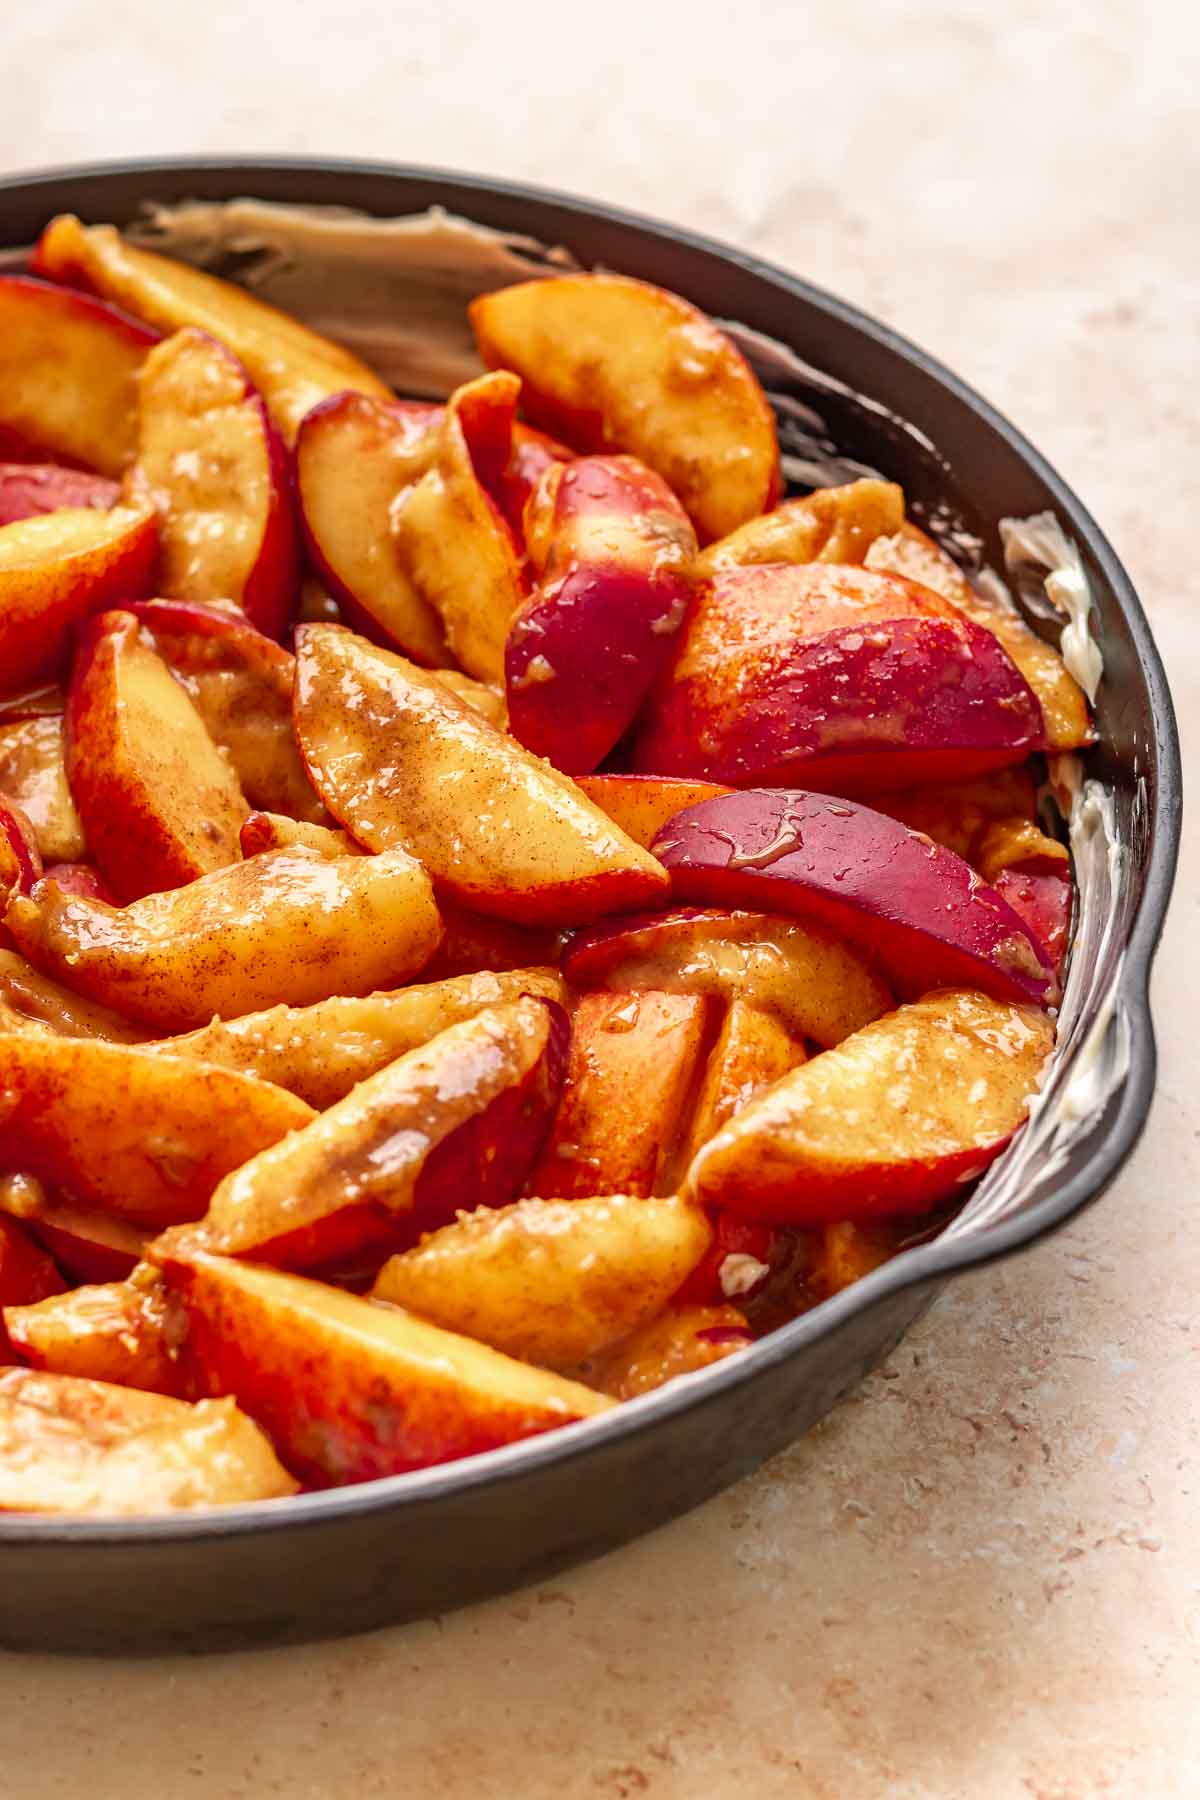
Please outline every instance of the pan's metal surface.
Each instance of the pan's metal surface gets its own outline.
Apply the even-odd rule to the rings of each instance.
[[[459,174],[366,164],[247,159],[128,164],[56,171],[0,182],[0,245],[29,243],[57,210],[125,224],[145,203],[237,198],[349,206],[387,218],[438,205],[481,224],[566,246],[583,265],[602,264],[679,290],[701,306],[792,347],[847,391],[821,390],[820,410],[839,453],[885,470],[930,515],[952,513],[999,567],[998,519],[1052,509],[1080,546],[1098,609],[1107,665],[1097,714],[1101,743],[1088,762],[1114,789],[1134,900],[1118,972],[1118,1001],[1130,1042],[1126,1073],[1026,1205],[997,1224],[916,1248],[736,1358],[589,1422],[481,1457],[375,1484],[187,1517],[105,1522],[0,1518],[0,1643],[13,1647],[100,1652],[208,1649],[345,1633],[440,1611],[551,1573],[669,1520],[747,1472],[817,1420],[887,1353],[941,1286],[960,1269],[1021,1249],[1099,1196],[1129,1154],[1146,1122],[1154,1084],[1155,1048],[1146,987],[1172,884],[1182,818],[1179,749],[1167,681],[1130,581],[1089,513],[1033,448],[985,402],[925,354],[855,310],[782,271],[688,233],[565,196]]]

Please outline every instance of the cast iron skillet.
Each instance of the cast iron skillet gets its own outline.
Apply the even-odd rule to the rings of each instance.
[[[1148,1116],[1156,1062],[1146,982],[1171,889],[1180,831],[1181,783],[1177,734],[1163,668],[1132,585],[1100,531],[1070,489],[1006,421],[931,358],[849,306],[771,266],[692,234],[584,201],[511,184],[429,170],[353,163],[195,160],[70,169],[0,182],[0,245],[28,245],[55,211],[125,224],[148,198],[334,203],[389,217],[437,205],[483,224],[567,246],[583,265],[600,264],[679,290],[704,309],[777,338],[881,409],[819,395],[818,402],[839,452],[879,467],[927,511],[950,505],[982,539],[987,560],[1001,567],[995,521],[1051,508],[1080,546],[1097,603],[1106,669],[1089,769],[1112,785],[1129,862],[1130,903],[1116,999],[1129,1039],[1127,1074],[1013,1216],[982,1230],[914,1249],[733,1359],[590,1421],[488,1455],[362,1486],[198,1515],[104,1523],[11,1516],[0,1520],[0,1642],[11,1647],[98,1652],[206,1649],[346,1633],[441,1611],[532,1580],[607,1549],[694,1506],[781,1449],[849,1392],[894,1345],[950,1275],[1028,1245],[1098,1197],[1131,1152]],[[895,417],[917,422],[941,455],[895,425]]]

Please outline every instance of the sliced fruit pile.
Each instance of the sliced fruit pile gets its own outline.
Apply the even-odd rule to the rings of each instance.
[[[62,216],[45,230],[28,276],[0,277],[0,738],[0,1362],[0,1509],[133,1512],[271,1497],[438,1464],[569,1423],[727,1356],[934,1230],[1022,1123],[1048,1054],[1073,901],[1068,857],[1036,824],[1034,757],[1091,740],[1084,699],[1050,647],[986,599],[909,519],[899,488],[874,479],[783,500],[773,415],[751,371],[724,333],[679,297],[615,275],[553,277],[486,294],[471,309],[484,372],[438,406],[396,398],[354,357],[241,291]]]

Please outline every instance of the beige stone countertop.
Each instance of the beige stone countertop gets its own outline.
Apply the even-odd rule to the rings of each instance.
[[[1194,950],[1200,870],[1192,836],[1154,984],[1163,1069],[1149,1135],[1104,1202],[1028,1255],[957,1281],[879,1373],[824,1425],[741,1486],[653,1536],[554,1582],[441,1620],[324,1646],[195,1661],[111,1663],[0,1656],[0,1795],[6,1800],[259,1800],[263,1796],[511,1800],[590,1795],[676,1800],[813,1795],[833,1800],[1143,1800],[1200,1794],[1200,1381],[1198,1188],[1200,961]],[[729,238],[860,303],[940,356],[1024,428],[1092,508],[1130,568],[1165,654],[1188,752],[1200,703],[1196,537],[1200,143],[1194,103],[1200,36],[1195,7],[1151,3],[768,0],[613,0],[589,10],[545,0],[430,5],[264,0],[252,7],[171,8],[145,0],[42,0],[5,11],[0,169],[136,153],[259,151],[376,155],[524,177],[642,209]]]

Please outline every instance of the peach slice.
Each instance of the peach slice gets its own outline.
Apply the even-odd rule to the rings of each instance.
[[[996,821],[1026,820],[1033,823],[1037,815],[1036,789],[1030,766],[1011,766],[963,781],[859,795],[860,803],[896,819],[974,864],[977,848],[988,828]]]
[[[159,554],[155,584],[160,594],[201,602],[218,598],[234,601],[263,632],[278,637],[294,612],[300,578],[287,456],[265,406],[236,357],[204,331],[186,328],[151,350],[139,374],[139,431],[137,459],[126,480],[130,495],[153,508],[159,519]]]
[[[0,1510],[71,1514],[134,1515],[281,1497],[297,1492],[297,1483],[281,1466],[264,1433],[229,1400],[205,1400],[194,1406],[175,1398],[68,1376],[17,1368],[0,1374]]]
[[[970,985],[1001,999],[1050,1004],[1058,988],[1044,951],[1012,908],[962,859],[895,820],[857,804],[799,790],[751,789],[702,803],[673,819],[654,846],[681,899],[716,905],[757,905],[819,922],[875,958],[896,993],[910,999],[935,986]]]
[[[471,1455],[605,1411],[611,1402],[579,1384],[521,1363],[395,1309],[292,1274],[195,1251],[165,1261],[167,1282],[180,1295],[188,1316],[188,1360],[208,1393],[231,1395],[267,1429],[289,1465],[314,1486],[369,1480]]]
[[[517,421],[513,426],[508,460],[498,480],[491,484],[485,471],[477,466],[480,477],[487,485],[518,541],[524,542],[525,508],[549,466],[573,460],[574,452],[547,435]]]
[[[659,832],[675,814],[701,801],[732,791],[722,785],[679,778],[621,774],[598,774],[578,777],[578,785],[583,793],[598,806],[635,842],[648,849]]]
[[[788,1258],[799,1235],[759,1220],[742,1218],[725,1210],[712,1211],[713,1238],[708,1252],[675,1295],[676,1306],[718,1307],[728,1302],[748,1300],[760,1294],[775,1272],[776,1265]]]
[[[327,860],[335,860],[341,857],[366,854],[347,834],[339,830],[270,812],[256,811],[249,814],[240,829],[239,840],[243,857],[248,858],[266,851],[299,845],[314,850]]]
[[[24,810],[0,792],[0,909],[11,895],[30,893],[42,875],[42,860],[33,826]]]
[[[563,1002],[564,981],[554,968],[533,967],[506,972],[481,972],[357,998],[334,997],[300,1009],[281,1005],[226,1021],[218,1020],[185,1036],[162,1040],[150,1047],[255,1074],[295,1093],[321,1112],[345,1097],[356,1084],[375,1074],[397,1058],[428,1043],[442,1031],[487,1009],[528,996]]]
[[[0,947],[0,1020],[4,1031],[19,1030],[27,1023],[33,1029],[70,1037],[93,1037],[115,1042],[133,1042],[145,1037],[146,1032],[111,1010],[83,999],[71,989],[42,974],[25,957]]]
[[[979,837],[974,860],[981,873],[1019,916],[1042,947],[1056,974],[1061,974],[1070,937],[1074,894],[1069,855],[1064,845],[1042,833],[1032,822],[1019,817],[992,821]]]
[[[681,1149],[681,1166],[686,1169],[696,1153],[725,1123],[760,1093],[807,1060],[802,1037],[785,1023],[778,1013],[752,1000],[734,994],[706,1066],[693,1114],[687,1142]]]
[[[696,573],[703,578],[733,567],[774,563],[863,564],[871,545],[882,535],[898,531],[904,523],[904,496],[900,486],[875,479],[863,479],[838,487],[819,489],[750,520],[726,537],[708,547],[699,560]]]
[[[501,465],[507,460],[520,384],[511,375],[495,373],[463,386],[450,398],[438,428],[435,460],[421,479],[397,494],[390,511],[395,554],[415,589],[441,618],[450,651],[467,674],[483,682],[502,682],[505,677],[505,643],[509,628],[527,590],[522,558],[511,529],[476,470],[476,457],[498,455]]]
[[[877,538],[865,555],[865,566],[900,574],[945,597],[972,621],[997,639],[1036,695],[1045,724],[1047,747],[1059,752],[1079,748],[1094,741],[1085,695],[1063,664],[1060,655],[1034,632],[1015,611],[973,587],[951,557],[917,527],[907,522],[897,527],[894,535]]]
[[[101,1213],[89,1212],[55,1201],[46,1200],[25,1222],[31,1235],[48,1250],[62,1270],[74,1281],[101,1284],[125,1282],[141,1260],[151,1233],[150,1228],[139,1228],[121,1218]]]
[[[665,482],[631,457],[591,457],[566,465],[555,463],[530,502],[529,553],[540,583],[513,619],[504,655],[510,729],[521,743],[571,774],[587,773],[601,762],[628,728],[664,664],[686,616],[696,541],[690,522]]]
[[[30,1173],[53,1186],[63,1186],[82,1203],[141,1225],[162,1226],[199,1218],[217,1184],[228,1172],[313,1117],[312,1110],[294,1096],[248,1075],[95,1040],[5,1033],[0,1039],[5,1084],[0,1093],[0,1168]]]
[[[875,1270],[897,1253],[905,1228],[892,1219],[869,1224],[860,1224],[846,1220],[824,1226],[820,1231],[817,1249],[806,1276],[808,1291],[817,1299],[829,1298]]]
[[[309,782],[295,742],[292,726],[293,657],[231,606],[203,605],[185,601],[151,600],[130,608],[162,657],[191,698],[211,738],[226,753],[249,805],[314,823],[329,822]]]
[[[311,779],[332,815],[361,843],[375,851],[402,846],[418,856],[442,891],[473,910],[527,924],[582,923],[610,912],[647,904],[665,893],[668,880],[653,858],[621,833],[567,778],[524,750],[449,691],[436,677],[334,625],[304,625],[297,631],[296,733]]]
[[[102,1381],[129,1388],[184,1397],[176,1345],[168,1318],[164,1286],[158,1274],[146,1267],[137,1280],[85,1286],[32,1303],[5,1304],[3,1316],[12,1346],[28,1366],[50,1373]]]
[[[0,1309],[27,1307],[64,1292],[65,1284],[53,1260],[26,1233],[21,1224],[0,1212]],[[20,1351],[19,1341],[10,1338],[4,1313],[0,1310],[0,1364],[11,1361],[13,1349]]]
[[[149,584],[157,533],[152,513],[120,505],[106,512],[93,509],[64,509],[0,527],[0,683],[13,690],[61,669],[69,659],[71,629],[88,615],[126,599],[140,599]]]
[[[658,472],[678,495],[704,542],[722,537],[774,504],[780,489],[778,446],[773,413],[753,372],[733,343],[703,314],[675,294],[623,276],[586,274],[529,281],[481,296],[468,308],[481,356],[487,367],[514,370],[522,379],[522,405],[530,419],[584,452],[627,451]]]
[[[14,801],[31,823],[41,856],[48,861],[74,861],[86,856],[87,845],[66,777],[62,718],[47,714],[0,725],[0,791]]]
[[[700,590],[672,667],[656,691],[631,755],[638,772],[687,776],[738,785],[804,782],[833,793],[886,788],[968,776],[1021,760],[1047,742],[1041,710],[1027,683],[998,641],[934,592],[892,574],[820,564],[736,568],[721,572]]]
[[[570,1059],[564,1093],[547,1142],[529,1180],[528,1192],[543,1197],[582,1197],[620,1193],[639,1197],[663,1192],[670,1151],[700,1067],[710,1023],[710,1008],[704,998],[647,991],[635,994],[584,994],[573,1015]]]
[[[0,463],[0,526],[65,508],[94,508],[107,511],[120,501],[121,485],[104,477],[54,464]]]
[[[833,929],[820,922],[752,912],[686,908],[608,921],[573,936],[563,954],[563,968],[568,980],[577,986],[626,992],[659,989],[694,995],[715,994],[742,1000],[777,1016],[790,1031],[829,1047],[890,1009],[895,1001],[870,956],[845,944]]]
[[[668,1309],[620,1345],[583,1365],[581,1375],[589,1384],[621,1401],[634,1398],[682,1375],[694,1373],[750,1346],[754,1340],[745,1317],[735,1306],[727,1305],[680,1305]]]
[[[443,409],[419,403],[384,401],[348,391],[325,400],[303,420],[296,443],[297,494],[310,558],[351,622],[425,666],[442,667],[450,661],[440,614],[421,593],[391,538],[391,509],[399,494],[426,474],[437,458]]]
[[[239,1168],[215,1192],[201,1232],[184,1236],[213,1250],[302,1269],[374,1254],[376,1264],[425,1230],[445,1224],[461,1205],[503,1205],[518,1192],[545,1135],[562,1084],[568,1033],[566,1013],[555,1002],[525,997],[478,1011],[365,1079],[300,1133]]]
[[[86,226],[69,213],[52,219],[32,253],[36,273],[99,294],[165,334],[196,326],[224,344],[245,366],[288,444],[292,442],[305,413],[329,395],[348,389],[386,400],[391,396],[386,384],[349,351],[316,333],[287,314],[231,284],[186,264],[128,244],[111,225]]]
[[[132,459],[136,448],[136,376],[150,348],[158,341],[158,333],[100,301],[26,276],[0,276],[0,427],[52,458],[83,464],[107,477],[118,476]]]
[[[231,1018],[279,1001],[300,1006],[337,994],[354,995],[402,982],[425,967],[442,933],[428,878],[418,863],[402,852],[331,860],[301,846],[263,854],[200,878],[185,887],[144,897],[123,910],[80,896],[67,896],[44,880],[30,897],[11,900],[5,920],[18,946],[37,967],[124,1015],[167,1031],[193,1030],[218,1015]]]
[[[379,1273],[371,1294],[526,1362],[564,1371],[612,1345],[660,1314],[709,1248],[713,1232],[702,1210],[677,1199],[649,1199],[620,1195],[572,1200],[525,1199],[503,1209],[473,1211],[423,1239],[416,1248],[390,1259]]]
[[[688,1174],[687,1189],[701,1200],[752,1217],[803,1227],[842,1220],[869,1222],[883,1215],[921,1212],[958,1192],[999,1154],[1023,1120],[1054,1041],[1053,1025],[1041,1012],[964,990],[940,990],[897,1010],[797,1069],[732,1118],[697,1155]]]
[[[89,844],[103,874],[120,898],[130,900],[186,884],[240,859],[238,832],[248,809],[235,775],[209,736],[194,705],[129,612],[109,612],[92,621],[79,644],[68,697],[65,750],[67,774]]]
[[[429,981],[482,973],[491,973],[529,968],[557,961],[563,934],[549,927],[518,926],[502,919],[473,912],[443,898],[439,901],[445,932],[441,946],[424,973]]]

